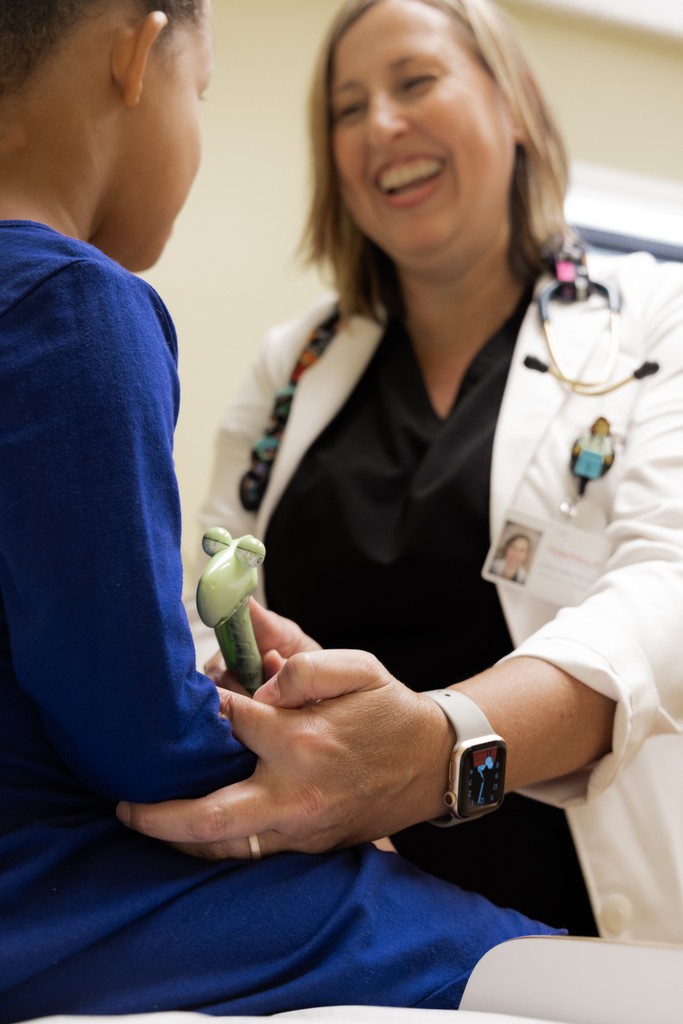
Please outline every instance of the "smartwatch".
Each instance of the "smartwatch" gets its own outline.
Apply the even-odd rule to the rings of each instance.
[[[424,693],[440,706],[455,729],[456,741],[449,760],[448,785],[444,798],[448,810],[447,814],[430,822],[440,827],[448,827],[462,821],[471,820],[500,807],[504,796],[506,745],[503,739],[495,733],[484,714],[474,701],[464,694],[450,689],[428,691]]]

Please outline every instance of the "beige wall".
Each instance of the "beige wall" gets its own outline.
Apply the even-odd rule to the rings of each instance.
[[[338,0],[214,0],[216,70],[204,110],[204,163],[163,259],[147,276],[167,301],[179,332],[182,405],[176,440],[176,461],[184,513],[184,555],[187,567],[195,560],[200,540],[195,521],[209,481],[215,434],[225,406],[242,379],[266,327],[297,314],[323,287],[312,272],[301,269],[294,257],[305,206],[307,167],[304,110],[308,81],[318,42]],[[545,12],[518,0],[502,0],[518,24],[522,40],[564,130],[572,156],[578,160],[673,181],[683,187],[683,42]]]
[[[520,0],[501,0],[516,24],[525,48],[567,140],[572,158],[641,174],[683,182],[683,109],[679,98],[683,96],[683,36],[666,37],[603,21],[543,11]]]

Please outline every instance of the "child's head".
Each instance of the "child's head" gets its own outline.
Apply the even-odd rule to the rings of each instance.
[[[210,80],[212,63],[211,0],[0,0],[0,218],[36,220],[94,244],[133,272],[150,267],[160,256],[199,167],[199,101]]]
[[[108,6],[112,6],[112,0],[0,0],[0,93],[20,89],[44,59],[48,58],[75,26],[86,17],[93,16]],[[128,7],[139,16],[158,10],[167,16],[169,30],[185,21],[198,21],[203,15],[205,4],[200,0],[130,0]]]

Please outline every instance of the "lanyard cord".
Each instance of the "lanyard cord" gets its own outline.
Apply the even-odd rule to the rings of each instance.
[[[338,330],[341,322],[341,313],[336,307],[331,315],[311,331],[287,384],[276,391],[271,418],[262,435],[252,447],[250,468],[243,474],[239,489],[241,503],[246,510],[254,512],[259,508],[269,481],[270,475],[289,416],[297,384],[302,374],[321,357]]]

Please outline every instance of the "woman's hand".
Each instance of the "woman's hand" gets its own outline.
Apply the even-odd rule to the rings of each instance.
[[[249,610],[255,637],[263,662],[264,679],[269,679],[282,667],[286,659],[295,653],[320,650],[319,644],[304,633],[296,623],[265,608],[252,597],[250,601]],[[220,688],[249,696],[248,692],[239,682],[234,673],[227,668],[221,652],[217,652],[204,666],[202,671]]]
[[[148,835],[168,841],[190,853],[212,859],[249,857],[258,846],[264,856],[285,850],[315,853],[384,837],[410,825],[441,815],[454,730],[435,701],[400,684],[373,655],[358,651],[322,651],[292,623],[264,613],[255,612],[261,639],[277,642],[278,671],[251,698],[220,689],[221,711],[232,723],[234,734],[259,757],[253,776],[202,798],[151,805],[119,804],[118,815],[125,824]],[[509,791],[584,769],[610,750],[616,703],[556,667],[537,658],[518,657],[499,664],[457,686],[479,704],[495,730],[505,737],[508,746],[507,787]],[[285,663],[282,658],[298,648]]]
[[[257,836],[263,856],[287,849],[315,853],[386,836],[408,825],[442,814],[448,760],[453,744],[453,732],[441,709],[430,699],[412,691],[396,680],[375,658],[363,651],[312,651],[294,654],[252,698],[221,689],[221,712],[231,721],[235,735],[259,757],[253,776],[202,798],[151,805],[119,804],[118,815],[125,824],[148,835],[169,841],[190,853],[212,859],[250,857],[248,836]],[[278,656],[302,643],[303,633],[278,636]],[[258,627],[262,637],[273,624],[262,620]]]

